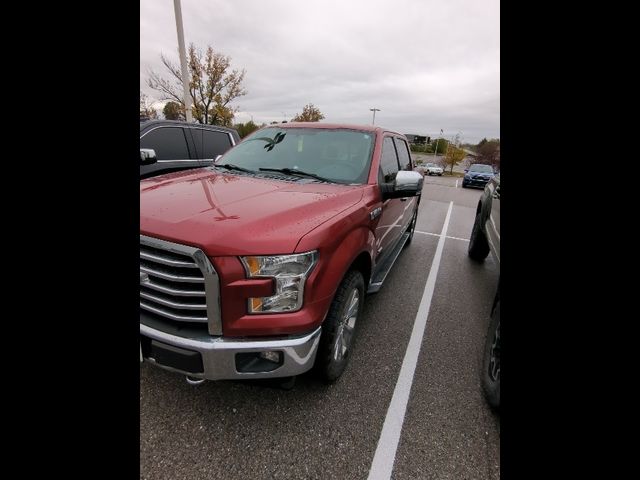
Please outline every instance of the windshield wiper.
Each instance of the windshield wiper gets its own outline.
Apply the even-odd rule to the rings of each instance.
[[[224,168],[230,170],[240,171],[248,173],[255,173],[255,171],[241,167],[238,166],[233,164],[216,164],[212,165],[215,167],[219,167]]]
[[[335,183],[333,181],[315,174],[296,169],[286,168],[259,168],[260,171],[269,171],[285,173],[285,174],[303,176],[317,179],[318,180],[331,183]]]

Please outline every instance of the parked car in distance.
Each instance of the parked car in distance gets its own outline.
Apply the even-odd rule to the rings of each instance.
[[[217,156],[224,153],[240,141],[239,133],[234,129],[220,126],[164,120],[140,121],[140,147],[141,151],[140,168],[140,175],[141,179],[170,172],[207,166],[211,165]]]
[[[350,357],[367,293],[378,292],[403,248],[412,241],[424,179],[414,168],[407,140],[402,134],[374,126],[309,123],[282,124],[261,128],[226,153],[210,167],[149,178],[140,182],[140,360],[186,375],[190,383],[213,380],[292,378],[314,367],[325,381],[332,382],[342,374]]]
[[[487,183],[495,174],[492,166],[484,164],[472,164],[469,169],[465,169],[465,174],[462,183],[462,188],[473,187],[479,187],[484,188]]]
[[[471,259],[481,262],[491,253],[499,267],[500,263],[500,174],[496,174],[487,184],[477,206],[477,210],[468,248],[468,254]],[[500,355],[501,350],[500,333],[500,281],[499,279],[497,291],[494,297],[489,326],[486,335],[481,380],[487,402],[494,408],[500,408],[500,370],[501,366]]]
[[[425,175],[435,175],[442,176],[443,172],[443,168],[439,166],[434,163],[428,163],[424,165]]]

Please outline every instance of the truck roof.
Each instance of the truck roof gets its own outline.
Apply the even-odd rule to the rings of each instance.
[[[308,122],[290,122],[286,123],[282,123],[270,125],[266,125],[264,128],[274,127],[279,128],[303,128],[326,129],[348,129],[372,132],[373,133],[377,133],[388,132],[404,136],[404,134],[388,129],[379,126],[371,125],[352,124],[332,123]]]

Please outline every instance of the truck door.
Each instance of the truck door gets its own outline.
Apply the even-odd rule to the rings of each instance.
[[[394,140],[401,170],[412,171],[413,167],[409,152],[409,148],[405,140],[398,137],[394,137]],[[408,227],[412,219],[412,215],[414,211],[416,203],[419,197],[409,197],[399,200],[404,203],[403,208],[402,232],[404,232]]]
[[[397,198],[395,199],[388,199],[383,201],[382,212],[375,233],[377,245],[377,258],[376,263],[382,261],[385,255],[392,251],[393,247],[400,237],[403,225],[404,208],[405,202]],[[379,184],[384,183],[394,183],[397,173],[400,169],[397,153],[392,136],[389,135],[384,137],[378,178]]]

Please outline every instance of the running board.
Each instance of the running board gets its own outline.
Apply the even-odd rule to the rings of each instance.
[[[393,266],[397,258],[403,249],[411,233],[405,232],[397,243],[395,248],[391,254],[387,258],[376,270],[376,272],[370,281],[367,293],[375,293],[380,290],[386,277]]]

